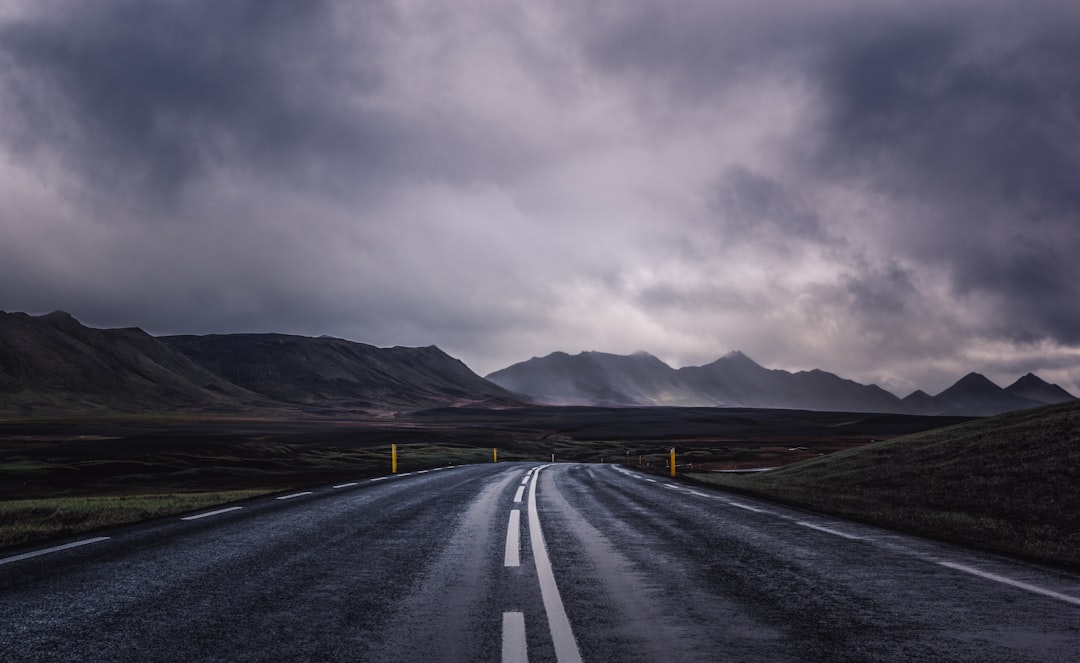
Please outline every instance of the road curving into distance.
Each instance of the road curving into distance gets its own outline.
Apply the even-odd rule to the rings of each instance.
[[[0,659],[15,661],[560,661],[1080,661],[1080,576],[650,476],[612,465],[498,463],[369,479],[290,493],[108,531],[43,548],[12,551],[0,557]]]

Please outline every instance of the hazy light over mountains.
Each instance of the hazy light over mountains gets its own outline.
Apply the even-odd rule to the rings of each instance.
[[[649,351],[674,366],[699,365],[738,348],[766,365],[796,370],[820,368],[900,393],[940,390],[971,370],[1004,384],[1027,371],[1080,393],[1080,5],[1066,1],[704,2],[456,2],[7,0],[0,13],[0,309],[41,313],[62,308],[92,326],[140,325],[154,334],[267,331],[343,337],[377,345],[438,345],[482,374],[556,350]]]

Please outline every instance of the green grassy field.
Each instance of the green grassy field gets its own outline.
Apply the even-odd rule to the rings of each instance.
[[[1018,555],[1080,569],[1080,404],[1073,403],[1008,414],[876,443],[759,474],[743,475],[698,473],[686,475],[694,480],[731,488],[819,511],[853,518],[963,544]]]

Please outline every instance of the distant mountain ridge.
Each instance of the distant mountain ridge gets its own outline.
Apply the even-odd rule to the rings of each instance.
[[[511,394],[474,373],[463,363],[434,346],[420,348],[402,347],[383,348],[326,336],[317,338],[280,334],[229,334],[198,336],[163,336],[161,341],[231,383],[280,402],[329,407],[371,409],[389,405],[412,407],[419,406],[518,402]]]
[[[222,412],[289,408],[314,412],[345,410],[375,411],[415,409],[453,405],[520,405],[522,399],[485,380],[435,346],[420,348],[382,348],[328,337],[314,338],[277,334],[245,334],[153,337],[140,329],[93,329],[60,311],[41,316],[0,312],[0,409],[22,413],[199,411]]]
[[[918,391],[902,399],[876,385],[864,385],[821,370],[793,372],[763,367],[738,350],[706,365],[675,369],[646,352],[627,356],[587,351],[574,356],[561,352],[515,364],[485,376],[492,382],[541,403],[559,405],[752,407],[836,411],[898,413],[937,415],[985,416],[1015,410],[1026,409],[1075,399],[1070,393],[1029,373],[1004,390],[977,372],[967,375],[950,388],[934,396]]]
[[[512,406],[531,402],[559,405],[742,407],[940,415],[982,416],[1074,400],[1072,394],[1029,373],[1004,389],[974,372],[934,397],[919,390],[901,399],[875,385],[864,385],[821,370],[793,372],[764,368],[739,351],[702,366],[675,369],[646,352],[627,356],[596,352],[571,355],[560,352],[516,364],[482,378],[438,348],[382,348],[331,337],[314,338],[282,334],[240,334],[154,337],[139,328],[93,329],[61,311],[39,316],[0,311],[0,413],[40,414],[193,411],[210,413],[289,409],[311,413],[398,411],[457,405]]]

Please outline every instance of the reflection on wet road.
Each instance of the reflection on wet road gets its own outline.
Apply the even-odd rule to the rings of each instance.
[[[0,651],[4,660],[547,661],[1080,661],[1080,577],[704,488],[697,488],[610,465],[495,463],[345,482],[112,530],[50,546],[0,555]]]

